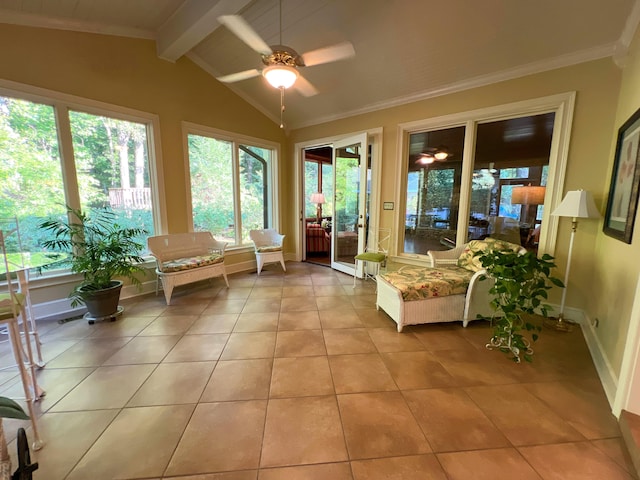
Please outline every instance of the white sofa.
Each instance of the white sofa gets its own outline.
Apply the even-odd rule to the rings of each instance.
[[[431,323],[462,321],[464,327],[479,316],[489,318],[493,315],[488,291],[493,284],[491,279],[480,280],[485,272],[474,255],[476,251],[488,248],[509,248],[520,252],[521,246],[498,240],[489,238],[484,240],[476,240],[447,251],[429,251],[431,267],[404,266],[397,271],[377,276],[377,296],[376,307],[385,311],[397,324],[397,332],[402,332],[404,326]],[[430,283],[430,278],[434,278],[442,283]]]
[[[156,294],[158,293],[158,283],[162,282],[166,303],[170,304],[173,289],[177,286],[183,285],[206,279],[210,279],[222,275],[228,289],[229,285],[224,262],[226,243],[216,240],[210,232],[185,233],[153,236],[148,238],[148,246],[157,263],[156,273],[157,277]]]

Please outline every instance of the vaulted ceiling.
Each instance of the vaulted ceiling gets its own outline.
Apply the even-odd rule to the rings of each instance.
[[[287,90],[285,96],[285,123],[288,128],[296,128],[568,65],[606,57],[621,63],[640,18],[640,0],[394,0],[281,0],[272,0],[0,0],[0,22],[151,39],[156,42],[158,57],[174,62],[184,54],[214,77],[262,67],[260,56],[217,21],[220,15],[240,14],[268,45],[285,44],[301,53],[346,41],[351,42],[356,52],[355,57],[332,63],[300,68],[300,74],[318,90],[318,95],[306,97],[294,89]],[[280,114],[280,94],[260,76],[226,85],[278,123]]]

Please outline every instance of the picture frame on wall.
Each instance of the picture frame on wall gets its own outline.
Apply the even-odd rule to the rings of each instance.
[[[640,108],[621,126],[618,132],[614,162],[603,229],[605,234],[631,245],[635,218],[638,205],[638,198],[640,179]]]

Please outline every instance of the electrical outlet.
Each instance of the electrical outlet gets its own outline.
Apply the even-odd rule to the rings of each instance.
[[[593,320],[592,325],[594,328],[598,328],[599,324],[599,320],[597,317]]]

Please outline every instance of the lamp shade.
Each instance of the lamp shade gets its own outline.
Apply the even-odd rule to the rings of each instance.
[[[326,201],[325,197],[323,193],[312,193],[310,199],[311,203],[322,204],[326,203]]]
[[[546,187],[542,186],[530,186],[515,187],[512,189],[511,204],[534,205],[540,205],[544,203]]]
[[[568,191],[561,204],[550,214],[554,216],[580,218],[600,218],[600,214],[590,193],[590,192],[582,190],[576,190],[574,191]]]
[[[285,65],[273,65],[264,69],[262,73],[263,75],[272,86],[276,88],[282,88],[286,89],[292,86],[298,78],[299,73],[296,68]]]

